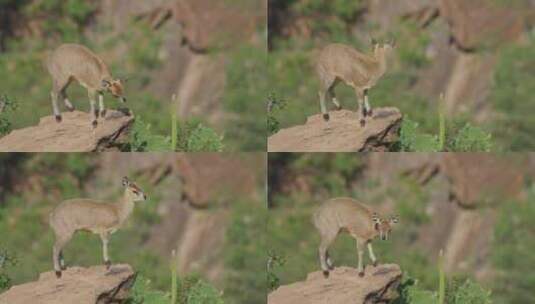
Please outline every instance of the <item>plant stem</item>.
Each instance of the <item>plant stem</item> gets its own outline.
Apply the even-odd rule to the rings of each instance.
[[[444,304],[445,296],[445,288],[446,282],[444,270],[443,265],[444,261],[443,260],[443,250],[440,250],[438,261],[439,275],[439,285],[438,300],[438,304]]]
[[[177,269],[178,263],[175,250],[173,250],[172,253],[171,270],[172,276],[172,280],[171,285],[172,283],[171,290],[171,304],[177,304]]]
[[[171,110],[172,127],[171,134],[171,150],[176,152],[177,148],[177,112],[176,114],[177,109],[177,105],[176,101],[177,97],[174,93],[172,101],[173,99]]]
[[[445,149],[446,126],[444,111],[444,94],[441,94],[441,98],[440,98],[438,114],[439,114],[439,151],[444,151]]]

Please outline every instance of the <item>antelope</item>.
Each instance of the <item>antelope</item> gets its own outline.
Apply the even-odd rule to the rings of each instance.
[[[104,62],[95,54],[90,50],[84,46],[76,44],[63,44],[52,53],[48,58],[46,64],[48,70],[53,79],[53,88],[51,92],[52,105],[55,118],[58,123],[62,121],[62,117],[58,105],[58,99],[63,99],[66,107],[69,111],[74,111],[74,107],[67,97],[66,91],[71,82],[75,80],[88,91],[88,95],[90,102],[90,111],[92,114],[92,124],[94,128],[98,125],[97,120],[99,116],[105,117],[106,113],[104,102],[103,94],[107,92],[125,103],[126,99],[123,95],[124,88],[121,80],[112,77],[108,68]],[[96,97],[98,93],[99,99],[99,110],[96,109]]]
[[[337,100],[335,94],[335,88],[338,83],[342,82],[352,87],[355,91],[359,106],[360,125],[364,127],[366,117],[373,115],[368,99],[368,90],[372,88],[387,70],[387,60],[392,52],[395,45],[393,40],[384,44],[380,44],[372,40],[373,48],[373,54],[364,54],[349,46],[342,44],[329,44],[320,52],[316,64],[316,71],[319,77],[320,85],[319,95],[321,112],[325,121],[329,121],[329,115],[325,103],[325,99],[329,96],[338,111],[341,109],[341,105]]]
[[[123,177],[122,183],[125,188],[124,193],[122,198],[116,202],[102,202],[90,199],[72,199],[64,201],[55,208],[50,215],[50,225],[55,235],[55,242],[53,246],[53,264],[57,278],[61,278],[62,272],[66,268],[63,256],[63,249],[77,231],[85,230],[99,235],[102,241],[103,257],[107,270],[111,268],[111,263],[108,253],[108,248],[109,236],[122,226],[134,209],[135,202],[144,201],[148,198],[141,189],[134,183],[130,181],[127,177]]]
[[[395,215],[386,220],[382,218],[375,212],[365,205],[351,198],[334,198],[323,203],[315,212],[313,216],[313,223],[319,232],[321,239],[319,247],[319,258],[321,268],[325,277],[329,277],[329,271],[334,269],[333,263],[329,256],[328,249],[340,232],[344,231],[350,234],[356,241],[356,245],[358,256],[358,270],[360,278],[364,276],[364,269],[362,264],[363,254],[363,247],[367,245],[369,256],[375,268],[377,265],[377,260],[373,252],[371,242],[375,237],[379,237],[383,240],[387,240],[393,225],[399,221]]]

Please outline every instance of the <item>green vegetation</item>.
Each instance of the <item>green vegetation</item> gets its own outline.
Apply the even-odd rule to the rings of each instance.
[[[14,101],[10,99],[6,95],[2,95],[1,97],[0,95],[0,136],[7,134],[11,131],[11,128],[12,124],[9,118],[8,119],[8,114],[14,112],[17,108],[18,104]]]
[[[267,146],[265,119],[266,111],[264,102],[268,91],[268,84],[266,80],[266,59],[267,55],[265,47],[242,46],[233,51],[226,65],[226,90],[223,97],[223,108],[235,118],[229,120],[225,127],[225,138],[232,150],[249,151],[265,151]]]
[[[127,151],[142,152],[169,152],[173,151],[194,152],[219,152],[224,150],[223,139],[213,130],[203,125],[199,122],[188,122],[181,125],[173,119],[171,134],[174,137],[159,135],[153,133],[151,124],[146,124],[141,118],[137,118],[130,134],[130,142],[122,149]]]
[[[10,267],[16,266],[17,262],[17,260],[8,252],[0,248],[0,292],[1,292],[5,290],[11,286],[11,279],[6,272],[6,269]]]
[[[270,251],[269,253],[268,251],[267,273],[268,289],[270,291],[277,289],[280,285],[280,279],[276,274],[274,271],[275,267],[283,267],[286,262],[284,257],[276,254],[276,253]]]
[[[199,278],[194,276],[180,279],[175,277],[176,283],[171,287],[177,291],[177,298],[175,299],[168,293],[157,290],[152,286],[151,281],[143,277],[138,276],[131,292],[133,296],[127,302],[127,304],[209,304],[223,304],[224,302],[219,291]]]
[[[440,119],[439,135],[433,135],[420,132],[418,123],[407,117],[402,122],[400,133],[400,139],[394,146],[394,151],[417,152],[440,152],[444,151],[463,152],[477,151],[480,152],[490,152],[493,146],[492,139],[492,135],[477,127],[472,126],[470,123],[466,123],[463,127],[459,128],[455,126],[451,127],[446,133],[446,125],[445,120]]]
[[[447,279],[443,267],[443,258],[442,251],[438,260],[439,282],[438,292],[433,292],[422,289],[418,284],[417,280],[410,278],[405,278],[398,288],[400,296],[393,304],[425,304],[429,303],[446,304],[491,304],[491,292],[471,280],[460,280],[456,278],[449,280],[447,284]]]
[[[268,104],[267,123],[268,131],[269,135],[273,134],[279,131],[280,127],[279,128],[280,124],[276,117],[277,112],[283,110],[285,106],[285,102],[282,100],[277,98],[274,94],[270,94],[268,97]]]
[[[266,268],[266,221],[268,214],[264,203],[257,202],[253,203],[245,201],[238,201],[234,203],[231,215],[231,225],[227,228],[226,235],[226,248],[223,252],[226,272],[225,279],[226,283],[224,291],[225,301],[229,303],[265,303],[267,295],[265,270]]]
[[[535,145],[535,140],[532,135],[535,125],[535,119],[531,114],[535,109],[535,99],[533,92],[535,89],[535,33],[528,36],[529,42],[525,45],[512,45],[503,50],[500,55],[498,64],[494,76],[494,83],[491,93],[490,99],[493,103],[498,113],[496,121],[492,123],[493,131],[501,145],[508,147],[513,151],[531,151]]]
[[[497,299],[496,303],[514,304],[527,303],[531,303],[535,301],[535,294],[532,287],[535,282],[535,273],[529,270],[535,262],[535,256],[532,254],[535,249],[535,243],[532,241],[535,237],[535,231],[533,228],[533,218],[535,215],[535,186],[532,184],[528,190],[528,196],[525,200],[519,201],[510,201],[503,204],[499,211],[499,219],[496,224],[492,252],[492,259],[497,271],[493,289]]]

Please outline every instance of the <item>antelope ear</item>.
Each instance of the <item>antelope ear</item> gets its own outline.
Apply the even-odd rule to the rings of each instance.
[[[130,185],[130,181],[129,181],[128,177],[124,176],[122,180],[123,187],[124,185],[125,187]]]
[[[391,216],[389,220],[389,222],[393,224],[397,224],[399,221],[399,219],[397,215],[395,216]]]
[[[111,86],[111,82],[107,80],[102,80],[102,83],[101,84],[103,88],[107,88]]]

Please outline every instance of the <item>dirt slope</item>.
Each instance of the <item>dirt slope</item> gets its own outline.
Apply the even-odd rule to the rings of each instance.
[[[53,271],[42,273],[37,281],[32,282],[12,287],[4,293],[0,295],[0,304],[63,304],[67,303],[86,304],[92,304],[115,303],[126,298],[129,290],[135,280],[135,274],[131,266],[123,264],[119,265],[113,265],[111,269],[107,272],[104,266],[95,266],[87,268],[77,267],[68,268],[63,274],[62,279],[57,279]]]
[[[347,152],[370,151],[383,151],[387,149],[388,145],[394,142],[397,138],[398,131],[402,120],[402,115],[397,108],[375,108],[372,119],[366,119],[366,125],[361,127],[356,113],[347,110],[343,110],[330,112],[330,120],[326,123],[320,114],[309,117],[305,124],[281,130],[268,138],[268,152]]]
[[[387,303],[398,297],[396,289],[401,280],[402,274],[398,265],[392,264],[386,264],[375,267],[366,267],[364,277],[359,277],[357,269],[346,267],[340,267],[331,272],[329,278],[324,278],[321,271],[310,273],[305,281],[298,282],[280,287],[268,295],[268,304],[323,304],[327,303],[332,304],[360,304]]]
[[[90,119],[90,114],[78,111],[62,113],[63,121],[58,124],[53,116],[42,117],[38,125],[21,129],[15,130],[6,136],[0,139],[0,152],[83,152],[102,151],[118,143],[125,134],[134,121],[134,116],[125,116],[122,112],[112,111],[108,111],[105,119],[99,119],[99,125],[95,129],[91,126]]]

